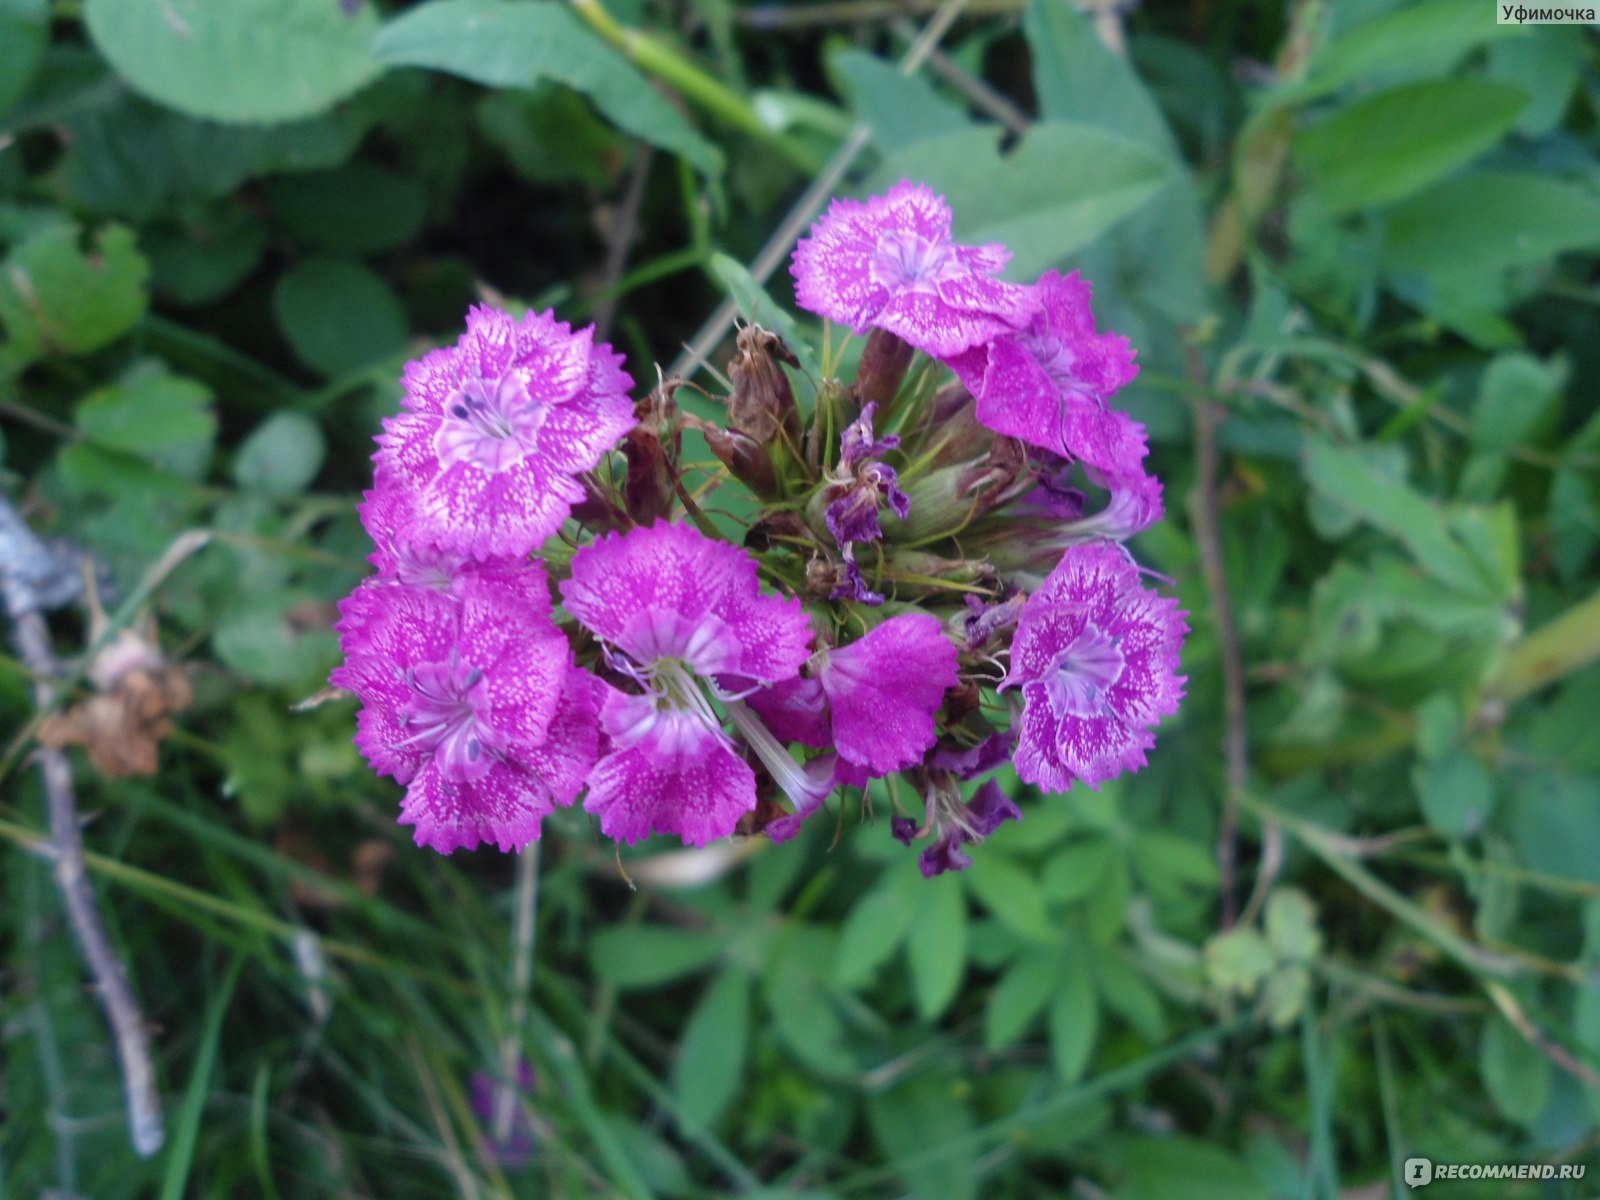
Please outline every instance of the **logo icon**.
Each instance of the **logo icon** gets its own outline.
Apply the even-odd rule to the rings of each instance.
[[[1432,1181],[1434,1173],[1433,1165],[1430,1159],[1421,1157],[1413,1157],[1406,1160],[1404,1166],[1404,1179],[1411,1188],[1419,1188],[1428,1184]]]

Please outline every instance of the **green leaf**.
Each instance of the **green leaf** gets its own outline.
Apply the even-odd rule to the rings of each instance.
[[[1384,269],[1392,273],[1411,272],[1424,274],[1457,272],[1467,263],[1473,271],[1496,271],[1507,267],[1538,264],[1566,251],[1600,247],[1600,202],[1587,187],[1532,173],[1482,171],[1447,180],[1389,210],[1386,218],[1381,256]]]
[[[1502,450],[1534,440],[1557,415],[1569,373],[1562,361],[1543,362],[1529,355],[1517,353],[1497,356],[1490,363],[1481,380],[1471,419],[1471,432],[1474,442],[1486,448]],[[1600,207],[1596,207],[1596,219],[1600,221]]]
[[[902,74],[898,68],[876,56],[850,46],[833,53],[828,60],[829,70],[838,77],[842,90],[860,119],[871,129],[874,142],[881,152],[892,153],[925,138],[957,132],[971,125],[963,111],[942,99],[927,79]]]
[[[300,591],[286,591],[275,594],[242,596],[222,615],[212,635],[212,647],[218,659],[231,669],[256,682],[300,690],[318,685],[341,657],[337,637],[325,623],[307,624],[306,608],[321,617],[321,601]]]
[[[723,972],[706,988],[683,1029],[672,1070],[672,1088],[686,1113],[706,1126],[713,1126],[740,1089],[748,1049],[751,979],[745,971],[737,968]]]
[[[1002,923],[1026,937],[1046,941],[1054,939],[1060,933],[1057,925],[1048,917],[1044,896],[1029,871],[1008,856],[993,851],[974,857],[972,866],[961,874],[982,907]]]
[[[49,0],[0,0],[0,117],[4,116],[29,88],[47,45],[49,29]]]
[[[1095,956],[1095,976],[1098,993],[1105,1008],[1120,1017],[1151,1043],[1160,1043],[1167,1037],[1167,1027],[1160,994],[1150,980],[1136,968],[1128,953],[1119,948],[1109,948]]]
[[[338,258],[306,259],[280,278],[273,294],[273,311],[298,359],[324,376],[333,377],[373,364],[404,349],[408,334],[406,316],[398,298],[380,276],[358,263]]]
[[[296,238],[313,246],[356,256],[391,249],[412,239],[422,227],[427,200],[420,182],[387,168],[365,161],[356,161],[331,170],[280,177],[269,181],[266,195],[274,214]]]
[[[168,373],[160,363],[150,362],[129,373],[122,382],[96,391],[79,403],[75,413],[75,425],[89,441],[104,448],[134,455],[189,480],[199,479],[208,463],[217,426],[210,390],[200,382]]]
[[[1255,993],[1272,969],[1276,961],[1271,947],[1261,934],[1250,928],[1238,927],[1212,936],[1204,947],[1204,960],[1207,977],[1218,988],[1247,997]]]
[[[1281,103],[1303,103],[1368,76],[1404,72],[1410,76],[1446,74],[1452,64],[1478,43],[1492,39],[1512,40],[1502,27],[1482,19],[1482,7],[1473,0],[1430,0],[1408,5],[1364,23],[1330,43],[1313,57],[1305,84],[1293,85],[1273,95]]]
[[[878,192],[901,178],[919,179],[945,194],[955,217],[955,232],[966,243],[1004,242],[1014,253],[1007,274],[1028,279],[1065,259],[1140,207],[1173,178],[1170,168],[1160,157],[1130,139],[1082,123],[1048,122],[1033,126],[1010,153],[1002,157],[999,147],[1001,131],[992,127],[974,127],[955,133],[924,139],[890,157],[874,175],[868,187]]]
[[[965,894],[958,877],[946,874],[926,881],[923,899],[910,930],[907,946],[913,993],[918,1013],[926,1020],[941,1015],[955,998],[965,974],[968,928]]]
[[[1552,767],[1522,772],[1516,780],[1515,802],[1506,804],[1511,834],[1521,864],[1532,870],[1564,878],[1600,884],[1600,856],[1593,854],[1593,847],[1600,844],[1600,780]]]
[[[1543,1111],[1550,1095],[1551,1063],[1541,1052],[1532,1046],[1501,1015],[1495,1014],[1483,1026],[1479,1047],[1480,1072],[1489,1095],[1500,1112],[1509,1119],[1523,1125],[1531,1125]]]
[[[1278,959],[1293,961],[1311,961],[1320,953],[1323,941],[1317,922],[1317,911],[1314,902],[1299,888],[1284,886],[1274,889],[1266,906],[1263,922],[1267,941]]]
[[[713,253],[710,264],[712,271],[724,284],[746,319],[778,334],[799,360],[802,368],[812,379],[820,381],[823,377],[820,362],[797,322],[788,310],[777,304],[741,263],[722,253]]]
[[[619,163],[625,162],[621,137],[599,118],[579,94],[553,83],[542,83],[531,91],[496,91],[482,97],[475,109],[476,124],[486,139],[500,149],[516,174],[529,181],[543,184],[577,182],[601,189],[613,185]]]
[[[307,415],[294,412],[280,412],[272,415],[256,427],[240,446],[233,464],[234,479],[242,487],[280,496],[297,495],[308,487],[320,469],[326,454],[326,443],[319,425]]]
[[[699,972],[722,956],[727,946],[726,938],[716,932],[680,929],[663,926],[624,926],[602,928],[590,942],[590,959],[596,973],[603,981],[623,989],[654,987]]]
[[[1516,123],[1519,132],[1535,137],[1550,133],[1558,126],[1582,75],[1587,55],[1587,38],[1584,29],[1568,26],[1515,26],[1515,35],[1498,37],[1489,47],[1488,72],[1490,78],[1522,88],[1533,98]],[[1511,27],[1497,27],[1509,34]]]
[[[84,354],[112,343],[132,328],[146,311],[148,266],[136,247],[133,233],[123,225],[111,224],[94,233],[86,248],[80,244],[81,229],[74,224],[44,228],[13,249],[0,267],[0,319],[11,339],[7,354],[25,360],[48,354]]]
[[[1486,150],[1509,130],[1528,101],[1527,93],[1516,87],[1462,78],[1428,81],[1392,88],[1352,103],[1295,136],[1296,159],[1312,178],[1311,194],[1328,213],[1343,213],[1396,200],[1414,193]]]
[[[1060,975],[1061,959],[1059,951],[1053,946],[1028,950],[1007,968],[990,994],[985,1010],[984,1043],[989,1050],[998,1050],[1015,1042],[1050,1000]]]
[[[1047,121],[1085,122],[1120,134],[1151,149],[1175,156],[1177,146],[1155,99],[1126,58],[1109,51],[1084,15],[1067,0],[1034,0],[1024,15],[1024,32],[1031,51],[1034,87],[1042,117]]]
[[[604,115],[624,131],[680,155],[703,172],[714,173],[721,169],[721,156],[628,61],[580,23],[564,6],[553,3],[518,3],[511,0],[433,0],[408,11],[386,24],[374,43],[374,51],[383,63],[442,70],[491,87],[531,88],[544,79],[554,79],[586,95]]]
[[[1069,947],[1061,966],[1060,985],[1049,1011],[1049,1031],[1052,1062],[1060,1079],[1069,1084],[1076,1082],[1088,1068],[1098,1035],[1099,1009],[1092,962],[1080,948]]]
[[[180,224],[165,222],[142,231],[140,240],[150,265],[154,286],[162,294],[181,305],[200,305],[226,296],[254,271],[266,248],[269,234],[263,221],[241,206],[227,206],[208,211],[200,218]]]
[[[1465,594],[1489,600],[1499,599],[1500,585],[1455,535],[1438,507],[1397,479],[1380,476],[1359,451],[1337,446],[1326,437],[1307,436],[1305,470],[1311,489],[1350,513],[1397,538],[1411,551],[1420,566],[1436,579]]]
[[[1094,892],[1113,861],[1121,858],[1123,849],[1107,836],[1072,842],[1050,857],[1042,872],[1040,887],[1046,899],[1055,903],[1075,902]]]
[[[853,906],[842,927],[833,979],[842,987],[858,989],[870,982],[875,971],[903,941],[922,902],[920,875],[913,872],[889,874],[880,885]]]
[[[1495,798],[1493,778],[1481,762],[1464,752],[1458,755],[1429,762],[1420,762],[1414,766],[1411,775],[1422,813],[1431,829],[1447,837],[1476,836],[1483,831],[1492,812]]]
[[[1183,836],[1159,830],[1141,830],[1132,837],[1131,860],[1148,889],[1163,895],[1180,895],[1187,890],[1211,890],[1217,886],[1217,865],[1212,851]]]
[[[1208,1200],[1270,1200],[1274,1193],[1251,1173],[1246,1165],[1222,1147],[1193,1137],[1170,1134],[1129,1139],[1121,1145],[1128,1165],[1125,1178],[1115,1194],[1118,1200],[1169,1200],[1181,1196],[1204,1197]]]
[[[278,123],[317,114],[377,77],[381,70],[369,47],[378,22],[373,7],[364,2],[354,14],[327,0],[231,0],[225,5],[206,0],[86,0],[85,17],[93,43],[135,90],[162,104],[197,117],[240,123]]]
[[[867,1108],[872,1132],[884,1158],[896,1166],[909,1196],[942,1200],[969,1200],[978,1194],[973,1157],[977,1148],[966,1149],[973,1122],[967,1099],[968,1081],[922,1070],[890,1090],[869,1094]],[[929,1147],[960,1148],[960,1152],[941,1154],[936,1161],[929,1161]]]

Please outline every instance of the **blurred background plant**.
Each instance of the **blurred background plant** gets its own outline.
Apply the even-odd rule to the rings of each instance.
[[[528,1196],[1315,1197],[1400,1195],[1403,1158],[1600,1165],[1600,670],[1600,410],[1600,88],[1591,29],[1497,27],[1488,0],[1092,5],[1053,0],[762,3],[554,0],[0,0],[0,407],[5,495],[39,533],[94,552],[105,616],[53,618],[67,678],[36,695],[23,656],[0,659],[0,706],[14,732],[1,758],[0,1181],[16,1196]],[[1120,397],[1150,429],[1170,513],[1138,546],[1192,611],[1188,701],[1141,775],[1027,806],[966,873],[927,881],[885,828],[698,852],[646,845],[616,864],[581,811],[548,821],[542,860],[420,852],[394,822],[397,790],[361,767],[347,701],[304,707],[335,660],[332,602],[367,571],[354,509],[378,417],[395,409],[402,361],[457,334],[468,302],[494,296],[601,323],[647,387],[687,344],[719,366],[732,348],[719,303],[782,331],[806,363],[823,338],[814,323],[788,324],[787,248],[823,192],[879,190],[909,176],[949,196],[961,241],[1007,241],[1018,280],[1058,265],[1093,279],[1099,323],[1134,340],[1144,372]],[[130,1146],[118,1061],[53,884],[45,788],[25,753],[35,732],[70,751],[91,886],[150,1029],[166,1143],[145,1159]],[[137,734],[155,776],[122,775],[91,717],[103,678],[74,655],[128,634],[160,703]],[[1535,1184],[1455,1183],[1453,1197],[1555,1195]]]

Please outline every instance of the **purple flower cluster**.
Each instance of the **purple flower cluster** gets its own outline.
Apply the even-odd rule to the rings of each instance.
[[[409,364],[403,412],[385,423],[361,517],[374,543],[374,574],[340,605],[344,661],[331,678],[361,700],[356,742],[375,770],[405,785],[400,815],[420,843],[446,853],[486,842],[515,851],[539,836],[543,817],[580,799],[605,835],[625,843],[664,833],[696,846],[743,831],[786,840],[836,792],[899,773],[922,799],[922,815],[892,814],[894,836],[930,839],[920,864],[927,875],[969,865],[968,849],[1023,812],[990,774],[1007,763],[1043,791],[1060,792],[1143,767],[1155,724],[1178,707],[1184,613],[1146,586],[1122,542],[1161,516],[1161,485],[1145,471],[1145,430],[1106,401],[1137,374],[1126,339],[1096,332],[1087,282],[1051,272],[1030,287],[997,280],[1008,251],[953,243],[949,208],[925,186],[903,183],[883,198],[836,202],[794,254],[801,305],[871,337],[855,384],[824,380],[809,411],[798,408],[782,364],[794,361],[776,334],[741,333],[727,428],[677,413],[672,379],[635,405],[619,354],[551,316],[472,309],[460,341]],[[759,516],[730,538],[694,498],[741,482],[750,488]],[[726,468],[684,461],[682,430],[700,429]],[[909,372],[919,350],[953,382]]]

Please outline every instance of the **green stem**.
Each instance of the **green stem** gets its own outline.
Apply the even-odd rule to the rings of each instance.
[[[775,148],[805,175],[815,174],[822,164],[814,154],[796,141],[770,128],[742,96],[653,36],[620,24],[599,0],[572,0],[572,10],[602,37],[648,75],[658,79],[713,116]]]

